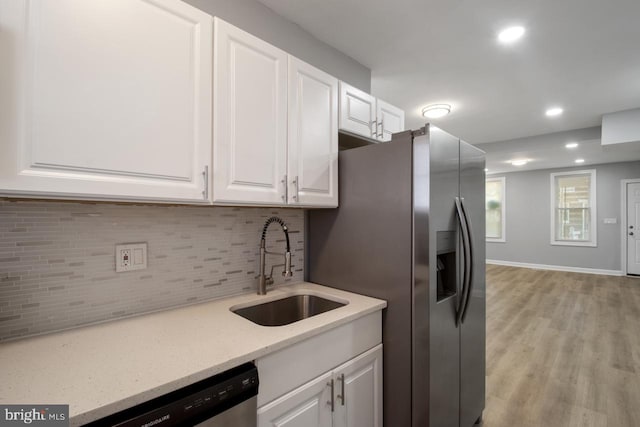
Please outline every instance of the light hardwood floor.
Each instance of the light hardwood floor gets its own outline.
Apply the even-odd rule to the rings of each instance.
[[[640,427],[640,279],[538,270],[487,265],[487,396],[483,427],[585,427]]]

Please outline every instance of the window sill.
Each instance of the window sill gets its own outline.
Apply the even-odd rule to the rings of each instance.
[[[597,247],[597,242],[580,242],[560,241],[551,241],[550,244],[556,246],[565,246],[584,247]]]

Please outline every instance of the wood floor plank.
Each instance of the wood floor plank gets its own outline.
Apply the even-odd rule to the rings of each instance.
[[[492,265],[487,265],[487,398],[483,426],[489,427],[640,427],[640,279],[527,269]]]

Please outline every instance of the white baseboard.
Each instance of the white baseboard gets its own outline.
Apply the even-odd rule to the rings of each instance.
[[[487,259],[485,263],[490,264],[517,267],[545,270],[573,272],[580,273],[616,276],[624,276],[623,272],[619,270],[613,270],[599,269],[576,267],[554,265],[550,265],[527,263]]]

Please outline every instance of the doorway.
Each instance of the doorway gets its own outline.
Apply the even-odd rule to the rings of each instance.
[[[632,180],[622,180],[621,184],[622,188],[622,222],[622,260],[623,274],[640,276],[640,179],[634,179]]]

